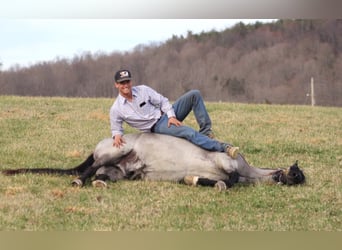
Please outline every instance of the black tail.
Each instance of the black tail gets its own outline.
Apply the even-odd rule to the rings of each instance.
[[[82,174],[85,170],[93,164],[95,160],[94,159],[93,154],[91,154],[84,162],[77,166],[73,168],[69,169],[65,169],[45,168],[30,168],[12,169],[2,170],[1,172],[5,175],[12,175],[28,173],[43,174],[50,174],[71,175],[78,175]]]

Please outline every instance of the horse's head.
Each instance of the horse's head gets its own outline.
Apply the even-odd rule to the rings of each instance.
[[[305,176],[303,172],[298,166],[298,161],[295,162],[295,163],[286,170],[281,170],[276,173],[273,177],[274,180],[280,183],[288,185],[294,185],[301,184],[305,183]]]

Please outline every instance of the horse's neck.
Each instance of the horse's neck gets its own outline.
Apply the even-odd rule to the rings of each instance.
[[[283,170],[277,169],[264,168],[251,166],[244,157],[240,154],[238,158],[235,160],[225,156],[224,154],[221,154],[216,157],[216,161],[218,166],[222,167],[225,171],[229,173],[233,171],[238,172],[241,177],[242,182],[248,182],[253,183],[260,182],[271,183],[275,183],[280,182],[280,179],[283,174]]]

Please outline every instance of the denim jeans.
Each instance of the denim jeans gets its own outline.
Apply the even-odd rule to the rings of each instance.
[[[211,130],[211,120],[204,104],[202,96],[198,90],[191,90],[179,98],[173,105],[176,117],[179,121],[183,121],[191,111],[193,111],[197,122],[199,126],[199,131],[197,131],[191,127],[182,125],[178,127],[174,125],[168,126],[168,118],[165,113],[161,118],[156,124],[154,128],[154,133],[166,134],[174,136],[183,138],[206,150],[224,152],[226,147],[229,144],[222,143],[215,140],[209,138],[207,135]]]

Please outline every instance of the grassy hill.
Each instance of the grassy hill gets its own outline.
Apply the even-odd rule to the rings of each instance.
[[[269,23],[257,23],[245,25],[241,22],[220,32],[215,30],[195,34],[189,31],[186,36],[173,36],[164,42],[138,45],[132,51],[118,52],[114,46],[111,54],[101,53],[79,52],[72,58],[56,58],[50,61],[36,63],[29,67],[17,66],[5,71],[0,71],[0,95],[43,96],[83,97],[103,97],[110,98],[116,95],[116,90],[113,86],[113,75],[119,68],[127,68],[131,71],[135,84],[147,84],[172,100],[191,89],[199,89],[207,101],[220,102],[218,101],[261,104],[262,103],[306,105],[310,103],[311,78],[314,83],[315,103],[320,106],[342,107],[342,40],[342,19],[282,19]],[[184,20],[184,27],[188,22]]]
[[[252,231],[340,231],[342,227],[342,113],[340,108],[301,106],[260,105],[209,102],[207,106],[212,119],[217,138],[237,144],[251,165],[275,168],[288,166],[297,160],[307,176],[307,182],[304,186],[294,187],[263,185],[248,186],[238,185],[226,192],[218,192],[214,189],[201,187],[195,188],[167,182],[136,182],[122,181],[110,184],[108,189],[96,189],[90,186],[79,189],[71,187],[72,176],[42,176],[29,174],[10,177],[0,175],[0,230],[65,230],[69,231],[88,230],[156,230],[161,231],[172,230],[191,231],[195,230]],[[0,96],[0,169],[27,167],[45,167],[68,168],[77,165],[84,160],[100,140],[110,136],[108,112],[112,99]],[[195,127],[195,121],[192,116],[185,123]],[[136,132],[127,127],[125,132]]]

